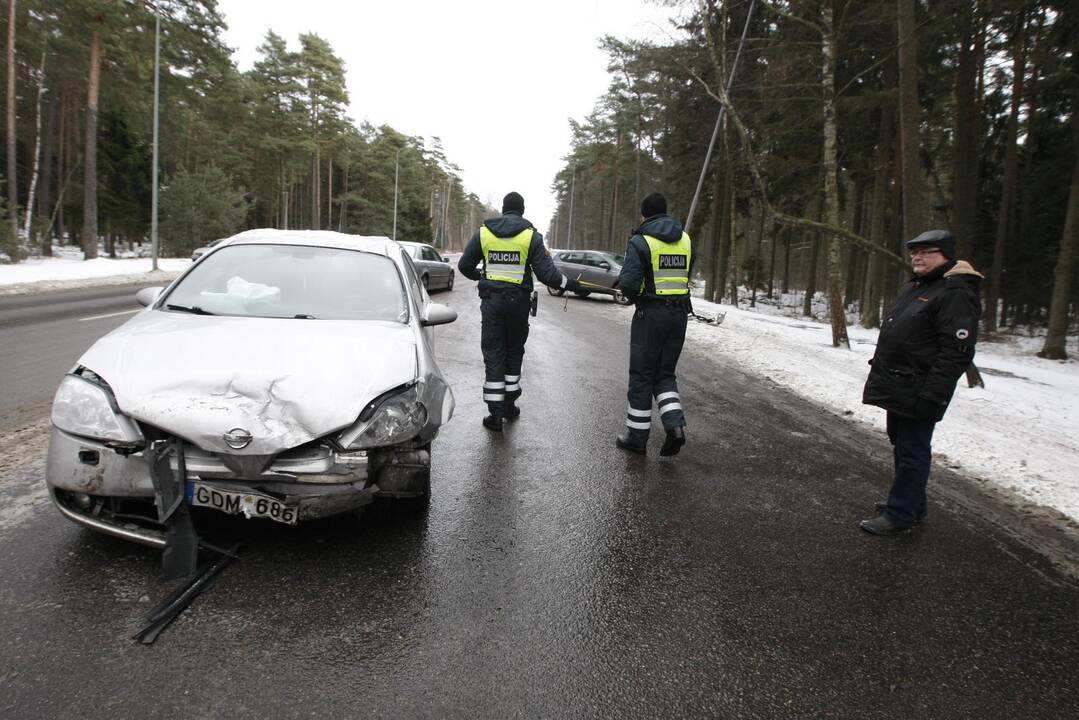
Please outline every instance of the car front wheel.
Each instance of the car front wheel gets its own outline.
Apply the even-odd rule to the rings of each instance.
[[[449,291],[453,291],[455,275],[451,270],[446,288]]]

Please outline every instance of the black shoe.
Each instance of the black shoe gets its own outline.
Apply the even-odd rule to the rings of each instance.
[[[631,442],[628,437],[620,435],[616,437],[616,446],[627,451],[642,455],[646,455],[646,445],[641,445]]]
[[[519,418],[521,411],[515,404],[510,404],[505,407],[504,416],[506,420],[515,420]]]
[[[667,434],[663,445],[660,451],[660,456],[672,456],[677,454],[686,441],[684,427],[674,427]]]
[[[482,421],[483,426],[492,431],[500,433],[503,431],[503,420],[501,417],[497,417],[493,415],[485,416]]]
[[[910,533],[911,528],[897,525],[888,520],[885,516],[882,515],[869,520],[864,520],[859,523],[861,529],[871,534],[882,536],[890,536],[906,534]]]
[[[874,502],[874,508],[878,513],[882,513],[887,509],[887,502]],[[915,516],[913,522],[916,525],[927,521],[927,516],[925,513]]]

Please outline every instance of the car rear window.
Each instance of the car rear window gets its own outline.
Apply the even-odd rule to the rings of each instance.
[[[396,264],[386,256],[346,249],[276,244],[241,244],[222,248],[196,265],[167,296],[159,308],[219,315],[311,319],[407,321],[408,315],[406,295]]]

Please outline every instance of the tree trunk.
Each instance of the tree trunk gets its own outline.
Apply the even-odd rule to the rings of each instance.
[[[958,64],[955,83],[956,115],[953,167],[953,214],[952,229],[956,239],[957,257],[969,257],[976,231],[976,218],[979,177],[979,148],[981,140],[979,128],[977,95],[978,69],[974,39],[981,29],[975,30],[976,10],[970,3],[961,4],[960,17]],[[977,13],[978,24],[982,16]]]
[[[812,304],[817,288],[817,270],[819,262],[820,248],[821,241],[818,230],[809,231],[811,246],[810,260],[808,269],[805,294],[803,302],[803,315],[807,317],[812,317]]]
[[[38,73],[38,87],[35,111],[35,135],[32,167],[27,198],[25,221],[24,225],[29,239],[33,242],[33,231],[32,224],[35,195],[39,175],[40,167],[42,136],[42,100],[45,88],[45,67],[46,53],[43,49]]]
[[[823,155],[824,191],[824,208],[825,222],[834,227],[839,227],[838,171],[837,146],[837,124],[835,108],[835,51],[833,34],[833,8],[830,0],[826,0],[822,5],[822,76],[824,128]],[[844,345],[850,349],[842,296],[842,246],[838,236],[833,235],[829,238],[828,263],[828,283],[829,309],[833,347]]]
[[[37,204],[38,210],[38,226],[42,231],[40,238],[40,253],[45,256],[52,256],[52,235],[49,220],[52,204],[52,193],[58,177],[55,172],[55,131],[57,104],[55,98],[51,97],[47,104],[48,109],[42,132],[43,137],[42,156],[41,188]]]
[[[760,255],[762,250],[765,227],[766,210],[762,201],[759,210],[760,215],[758,227],[756,248],[753,258],[753,266],[751,276],[751,299],[750,306],[755,307],[757,291],[757,287],[759,283],[758,271],[761,263]]]
[[[990,272],[984,321],[986,331],[993,332],[998,329],[998,306],[1001,295],[1005,247],[1012,225],[1013,207],[1015,203],[1015,187],[1018,168],[1018,134],[1019,114],[1023,97],[1026,56],[1025,29],[1025,13],[1020,11],[1013,47],[1013,87],[1006,136],[1006,153],[997,228],[994,245],[992,268]]]
[[[344,232],[345,228],[345,221],[348,207],[347,203],[348,199],[349,175],[350,164],[346,162],[343,172],[343,186],[341,207],[339,211],[338,232]]]
[[[328,183],[327,196],[327,228],[332,229],[333,225],[332,214],[333,192],[333,160],[332,156],[328,158],[328,166],[327,179]]]
[[[785,249],[784,256],[784,267],[782,279],[781,292],[785,294],[789,293],[790,283],[790,264],[791,242],[791,235],[793,231],[790,227],[783,228],[784,238],[784,245]]]
[[[892,175],[889,160],[893,154],[892,142],[894,118],[894,109],[890,102],[886,102],[881,106],[880,125],[875,159],[876,171],[870,207],[869,240],[887,247],[888,242],[885,224],[888,211],[888,192]],[[881,256],[877,253],[870,253],[868,260],[865,288],[861,300],[861,324],[867,328],[879,327],[882,296],[882,269]]]
[[[1063,360],[1067,358],[1066,347],[1066,337],[1068,326],[1068,309],[1070,305],[1076,237],[1079,233],[1079,152],[1077,152],[1077,160],[1071,182],[1065,223],[1056,264],[1047,336],[1043,348],[1038,354],[1042,358]],[[1076,130],[1079,139],[1079,123],[1073,114],[1072,125]]]
[[[777,240],[778,240],[777,233],[774,233],[772,238],[771,245],[769,272],[769,277],[767,293],[767,296],[770,300],[773,296],[774,284],[775,279]]]
[[[725,216],[729,207],[726,201],[727,195],[727,175],[726,168],[728,163],[717,157],[715,172],[715,186],[713,198],[712,229],[711,227],[713,253],[712,270],[708,286],[709,296],[713,302],[720,303],[725,293],[726,275],[728,264],[729,246],[725,232]],[[724,151],[724,158],[728,157]]]
[[[84,197],[81,242],[85,260],[98,258],[97,197],[97,122],[102,46],[101,33],[99,29],[94,29],[91,38],[86,117],[84,160]]]
[[[16,91],[15,42],[16,0],[9,0],[7,48],[6,58],[7,70],[6,105],[7,145],[7,190],[9,221],[9,241],[8,254],[15,261],[21,257],[19,240],[16,147]]]
[[[739,307],[738,289],[739,285],[738,278],[738,239],[735,225],[736,219],[736,188],[732,178],[728,185],[727,212],[727,232],[730,237],[730,262],[731,266],[730,281],[731,296],[730,303],[735,307]]]
[[[899,48],[899,104],[902,190],[902,238],[911,239],[925,229],[924,195],[919,156],[921,146],[919,126],[920,122],[920,108],[917,79],[917,44],[914,0],[897,0],[897,21]]]

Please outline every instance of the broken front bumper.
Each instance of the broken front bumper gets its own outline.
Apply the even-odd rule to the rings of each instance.
[[[295,509],[299,522],[348,512],[369,504],[376,495],[415,497],[427,494],[430,459],[428,449],[405,446],[347,453],[334,450],[326,444],[314,443],[256,462],[239,455],[228,456],[207,452],[188,444],[184,446],[185,480],[211,486],[230,492],[268,495]],[[53,501],[65,517],[97,531],[152,546],[164,547],[164,533],[153,504],[156,496],[147,450],[114,449],[100,443],[71,435],[53,427],[45,476]],[[171,457],[171,471],[177,471],[177,458]]]

